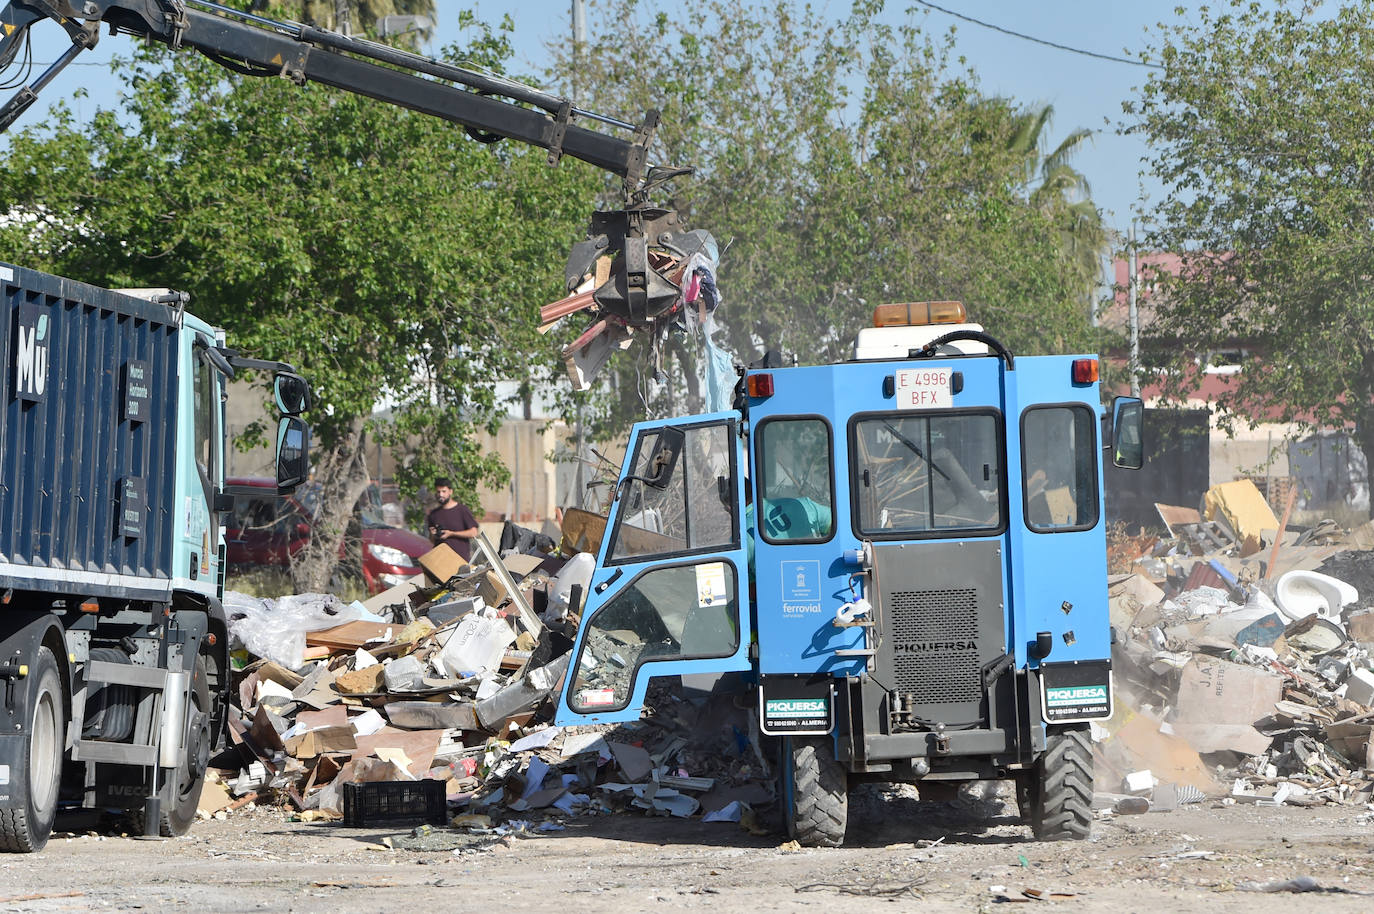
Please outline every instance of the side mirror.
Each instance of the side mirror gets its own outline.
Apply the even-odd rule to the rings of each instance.
[[[309,409],[311,400],[309,385],[301,376],[288,372],[278,372],[274,379],[274,396],[277,408],[283,415],[292,417],[297,416]]]
[[[670,426],[659,429],[657,440],[645,468],[644,483],[658,489],[666,488],[673,475],[676,464],[685,445],[685,433],[679,428]]]
[[[1118,397],[1113,400],[1112,433],[1113,463],[1118,467],[1130,469],[1140,469],[1143,464],[1143,403],[1139,398],[1129,397]]]
[[[304,420],[293,415],[280,419],[277,438],[277,484],[279,492],[284,493],[289,492],[306,481],[309,471],[309,430]]]

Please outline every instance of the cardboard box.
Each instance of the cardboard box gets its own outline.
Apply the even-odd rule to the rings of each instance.
[[[463,569],[468,564],[458,553],[446,544],[440,544],[417,560],[431,580],[436,583],[444,583]]]
[[[523,577],[528,575],[544,563],[547,557],[523,554],[513,554],[501,559],[502,563],[511,574]]]
[[[1365,612],[1350,616],[1347,626],[1347,632],[1351,640],[1364,644],[1374,644],[1374,612]]]
[[[371,612],[378,613],[383,609],[394,605],[407,603],[409,598],[425,581],[424,575],[416,575],[406,582],[394,586],[364,601],[362,606]]]
[[[487,571],[478,586],[477,595],[489,606],[498,607],[507,600],[510,596],[499,575],[494,571]]]
[[[1171,725],[1174,733],[1184,739],[1200,753],[1229,750],[1248,755],[1259,754],[1268,748],[1272,740],[1255,729],[1253,723],[1274,714],[1275,705],[1282,697],[1282,677],[1256,668],[1208,658],[1194,658],[1183,669]]]

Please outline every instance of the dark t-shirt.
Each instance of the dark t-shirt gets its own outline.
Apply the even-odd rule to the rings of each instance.
[[[478,527],[477,521],[466,506],[458,503],[451,508],[437,507],[429,512],[427,519],[427,527],[441,530],[460,531]],[[428,531],[434,544],[446,543],[466,561],[470,558],[470,539],[453,536],[443,539],[437,531]]]

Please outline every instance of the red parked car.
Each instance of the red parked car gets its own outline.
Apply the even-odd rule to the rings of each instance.
[[[292,496],[277,495],[275,479],[263,477],[240,477],[226,479],[225,492],[233,497],[235,503],[228,519],[226,533],[227,563],[231,569],[268,566],[287,567],[290,558],[307,543],[316,512],[317,485],[304,484]],[[404,529],[387,524],[382,518],[380,492],[374,483],[364,493],[355,508],[354,520],[340,554],[346,564],[358,565],[347,560],[347,539],[361,539],[361,575],[368,592],[375,594],[421,573],[417,558],[434,547],[426,538]]]

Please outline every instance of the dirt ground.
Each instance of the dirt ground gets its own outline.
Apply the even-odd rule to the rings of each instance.
[[[294,823],[272,808],[237,813],[227,821],[200,821],[185,838],[148,841],[109,834],[56,834],[42,854],[0,856],[0,911],[288,911],[415,912],[419,905],[443,905],[434,910],[600,912],[691,909],[851,912],[880,910],[979,911],[1027,900],[1024,890],[1064,894],[1047,902],[1068,910],[1128,912],[1209,912],[1370,911],[1374,902],[1374,816],[1367,808],[1262,808],[1206,803],[1169,812],[1099,820],[1089,842],[1037,843],[1010,813],[978,821],[960,808],[867,789],[854,796],[847,844],[844,848],[786,850],[781,835],[753,836],[736,825],[622,814],[569,820],[564,831],[500,838],[439,830],[436,837],[460,846],[428,851],[385,849],[381,840],[406,836],[409,830],[350,829],[334,825]],[[1253,886],[1304,877],[1314,880],[1321,894],[1257,893]]]

